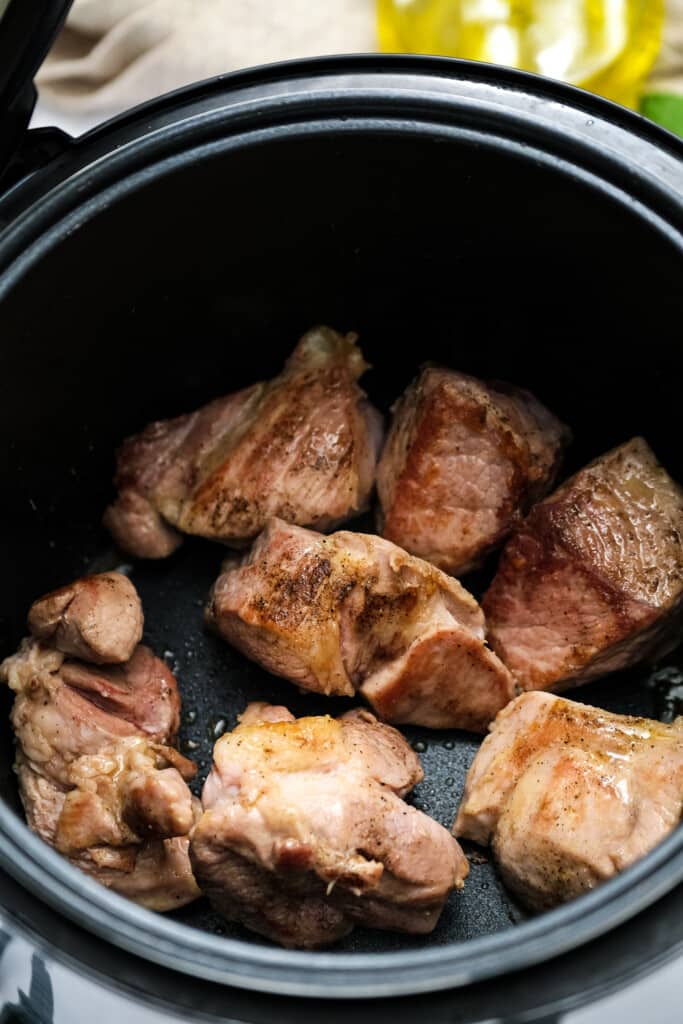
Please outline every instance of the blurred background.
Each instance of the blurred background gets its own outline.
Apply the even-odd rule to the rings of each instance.
[[[633,108],[683,136],[683,0],[325,0],[316,4],[313,0],[75,0],[66,25],[38,75],[40,102],[33,124],[56,124],[77,133],[135,104],[196,80],[271,61],[324,54],[379,51],[438,54],[475,59],[519,67],[586,88]]]

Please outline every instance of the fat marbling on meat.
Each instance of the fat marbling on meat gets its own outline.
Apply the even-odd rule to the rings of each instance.
[[[459,728],[482,731],[514,693],[510,673],[486,645],[484,615],[474,598],[454,579],[378,536],[342,531],[326,536],[273,518],[242,562],[229,562],[215,584],[207,610],[207,621],[229,642],[270,671],[314,692],[352,697],[358,690],[384,720],[440,728]]]
[[[667,473],[643,439],[636,438],[592,462],[535,507],[510,540],[503,553],[498,572],[483,601],[491,645],[513,673],[521,688],[562,690],[669,651],[679,642],[683,588],[683,490]]]
[[[531,503],[544,495],[553,484],[570,433],[531,393],[509,385],[484,382],[471,376],[444,368],[426,367],[396,403],[388,436],[378,467],[378,492],[381,506],[379,524],[382,535],[451,574],[460,575],[476,567],[490,550],[502,542]]]
[[[16,768],[21,796],[30,828],[82,870],[105,885],[153,910],[171,910],[200,895],[189,864],[188,837],[199,808],[186,785],[196,768],[171,746],[179,723],[180,702],[175,679],[164,662],[139,643],[143,614],[135,587],[118,572],[81,579],[33,604],[28,620],[35,635],[23,640],[18,652],[0,664],[0,680],[8,684],[15,694],[11,717],[16,739]],[[112,632],[108,635],[108,608],[112,616]],[[101,664],[106,655],[113,663]]]
[[[432,931],[451,891],[462,887],[469,866],[459,846],[445,828],[401,799],[424,777],[417,756],[398,731],[380,723],[367,711],[355,710],[336,719],[326,716],[295,718],[284,708],[258,704],[248,707],[238,726],[216,743],[213,766],[202,793],[203,813],[190,840],[192,864],[202,889],[223,915],[287,947],[314,948],[330,944],[350,932],[355,924],[419,934]]]
[[[504,881],[526,905],[535,910],[546,909],[589,891],[647,853],[679,824],[683,808],[683,718],[670,725],[655,721],[615,714],[546,693],[532,692],[519,696],[499,714],[468,772],[464,794],[454,827],[454,835],[483,844],[491,844]]]
[[[119,494],[105,514],[105,523],[120,546],[137,557],[161,558],[171,553],[181,541],[181,533],[198,535],[240,547],[256,536],[273,514],[289,521],[326,530],[366,509],[375,480],[375,470],[382,438],[382,418],[356,382],[367,368],[354,334],[341,335],[327,327],[317,327],[302,337],[279,376],[212,401],[198,411],[154,424],[127,440],[119,451],[115,481]]]

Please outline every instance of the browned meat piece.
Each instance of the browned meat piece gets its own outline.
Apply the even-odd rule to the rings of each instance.
[[[506,537],[522,513],[549,490],[555,478],[569,434],[566,428],[528,392],[504,384],[487,384],[463,373],[433,367],[425,368],[395,405],[393,420],[378,468],[377,483],[381,506],[380,525],[382,535],[451,574],[460,575],[476,567],[486,554]]]
[[[180,543],[179,531],[242,546],[260,532],[269,516],[277,515],[289,521],[326,530],[366,508],[373,484],[382,436],[381,415],[370,405],[356,382],[367,367],[353,334],[343,336],[324,326],[304,334],[279,376],[214,401],[193,413],[153,424],[137,436],[127,439],[119,453],[116,481],[120,497],[105,513],[105,522],[120,546],[138,557],[164,557]]]
[[[591,463],[535,508],[506,546],[497,575],[482,603],[488,619],[491,644],[524,689],[565,689],[670,650],[677,644],[683,586],[683,491],[657,462],[646,442],[638,437]]]
[[[464,795],[454,827],[455,835],[482,843],[491,843],[505,883],[532,909],[546,909],[588,891],[645,855],[678,825],[683,811],[683,718],[670,726],[646,719],[621,716],[544,693],[526,693],[507,706],[497,718],[468,772]]]
[[[272,672],[312,691],[351,697],[358,689],[383,719],[398,723],[413,723],[436,728],[456,727],[481,731],[514,694],[510,674],[485,644],[484,617],[474,598],[453,579],[380,537],[342,531],[328,537],[273,519],[241,564],[229,563],[214,586],[207,613],[208,621],[232,644]]]
[[[400,734],[365,711],[352,711],[336,720],[326,716],[295,719],[284,709],[261,705],[249,706],[239,726],[216,743],[213,768],[205,784],[202,799],[204,812],[191,838],[191,860],[201,887],[221,913],[286,946],[314,948],[334,942],[352,930],[354,924],[421,934],[432,931],[451,890],[462,887],[469,867],[456,841],[439,824],[401,800],[423,776],[417,757]]]
[[[17,743],[16,769],[28,824],[39,836],[100,882],[154,910],[169,910],[183,905],[200,895],[190,869],[188,835],[199,809],[186,784],[196,767],[170,746],[178,726],[180,705],[175,679],[165,665],[144,646],[137,646],[128,662],[103,668],[68,658],[51,644],[32,638],[24,640],[17,654],[0,664],[0,678],[16,693],[11,717]],[[76,616],[49,631],[51,597],[33,605],[31,620],[53,640],[59,637],[95,644],[100,653],[106,646],[106,615],[96,601],[96,632],[88,632]],[[122,638],[117,603],[113,601],[114,629]],[[80,596],[85,580],[72,585],[71,591]]]
[[[44,641],[49,641],[60,651],[96,664],[127,662],[142,637],[143,617],[141,604],[135,588],[127,577],[117,572],[109,572],[80,579],[37,600],[29,611],[28,623],[33,635]]]

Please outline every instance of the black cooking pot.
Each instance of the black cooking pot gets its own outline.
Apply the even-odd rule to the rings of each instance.
[[[114,447],[151,419],[174,414],[277,371],[300,333],[318,321],[357,331],[373,368],[366,389],[386,410],[425,358],[528,386],[575,430],[568,470],[637,433],[644,434],[674,476],[683,479],[679,430],[683,261],[683,145],[635,115],[580,91],[500,68],[441,59],[357,57],[288,64],[216,79],[146,105],[75,141],[55,132],[22,133],[32,97],[21,75],[0,88],[6,110],[4,198],[0,204],[0,369],[3,473],[0,656],[12,650],[25,631],[25,613],[33,597],[84,572],[116,567],[122,561],[99,522],[111,492]],[[21,886],[2,876],[2,901],[19,925],[81,965],[175,1004],[201,1005],[207,1014],[240,1013],[240,1019],[267,1019],[273,1005],[254,996],[231,1002],[215,984],[302,997],[356,999],[461,989],[463,994],[429,997],[438,1019],[473,1020],[578,999],[674,952],[683,941],[683,831],[679,830],[647,858],[588,896],[530,921],[504,891],[490,863],[474,865],[464,894],[453,898],[433,936],[425,940],[359,931],[340,948],[319,954],[280,950],[220,921],[202,902],[165,918],[143,910],[88,880],[27,831],[18,807],[8,728],[0,764],[0,864]],[[205,773],[218,721],[231,724],[248,699],[276,699],[301,712],[336,708],[260,671],[201,629],[201,604],[221,562],[221,548],[196,540],[165,562],[131,567],[145,607],[148,640],[176,669],[187,710],[181,740]],[[428,773],[416,800],[435,817],[450,825],[477,737],[407,729]],[[625,673],[579,691],[576,697],[617,710],[655,715],[668,707],[665,687],[681,679],[675,654],[662,666]],[[601,970],[575,988],[588,962]],[[277,1009],[279,1020],[294,1012],[291,1000]],[[20,0],[13,0],[6,16],[20,17]],[[468,582],[476,592],[487,572]]]

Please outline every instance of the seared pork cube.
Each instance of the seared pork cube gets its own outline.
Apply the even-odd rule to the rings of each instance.
[[[592,462],[536,507],[507,544],[497,574],[483,601],[492,645],[522,688],[563,690],[667,652],[679,643],[683,574],[683,490],[672,480],[644,440],[638,437]]]
[[[137,642],[143,615],[137,592],[126,578],[114,573],[80,580],[33,604],[28,622],[37,635],[23,640],[18,652],[0,664],[0,681],[7,683],[15,694],[11,717],[17,748],[16,765],[22,802],[30,828],[72,862],[101,883],[153,910],[172,910],[200,895],[190,867],[188,834],[200,810],[187,785],[196,767],[170,746],[179,725],[180,703],[176,682],[166,664]],[[114,660],[132,645],[129,660],[105,666],[67,657],[66,652]],[[108,629],[108,608],[111,612],[111,634]]]
[[[350,932],[355,924],[419,934],[432,931],[451,890],[462,888],[469,866],[459,846],[445,828],[401,799],[424,777],[417,756],[399,732],[378,722],[368,711],[352,711],[336,719],[326,716],[295,719],[285,708],[251,704],[234,731],[221,737],[214,749],[214,763],[202,794],[203,814],[191,837],[191,861],[201,889],[224,916],[287,947],[314,948],[330,944]]]
[[[153,424],[125,442],[119,453],[115,482],[120,494],[105,514],[105,523],[119,545],[136,557],[163,558],[180,545],[182,533],[203,536],[240,548],[256,536],[273,514],[292,522],[327,530],[366,509],[374,485],[376,464],[382,439],[382,418],[366,399],[357,381],[367,367],[353,333],[343,336],[324,326],[304,334],[278,377],[217,399],[195,412]]]
[[[143,628],[143,616],[141,604],[134,586],[126,576],[116,571],[82,578],[37,600],[29,611],[28,624],[33,635],[42,641],[48,641],[63,653],[84,659],[93,664],[119,663],[128,661],[141,640]]]
[[[381,507],[379,524],[382,535],[451,574],[460,575],[478,566],[485,555],[504,539],[524,512],[552,487],[569,434],[566,428],[528,392],[505,384],[489,384],[467,375],[446,369],[426,367],[398,401],[378,469],[378,491]]]
[[[645,855],[680,823],[683,806],[683,718],[672,724],[614,714],[549,694],[537,692],[521,695],[500,713],[468,772],[464,794],[453,830],[456,836],[492,846],[504,882],[531,910],[547,909],[589,891]]]
[[[228,562],[213,589],[207,610],[207,621],[229,642],[271,672],[317,693],[351,696],[359,691],[384,720],[440,728],[459,728],[482,731],[514,693],[510,673],[486,645],[484,617],[475,599],[455,580],[378,536],[341,531],[328,537],[273,518],[242,563]]]

